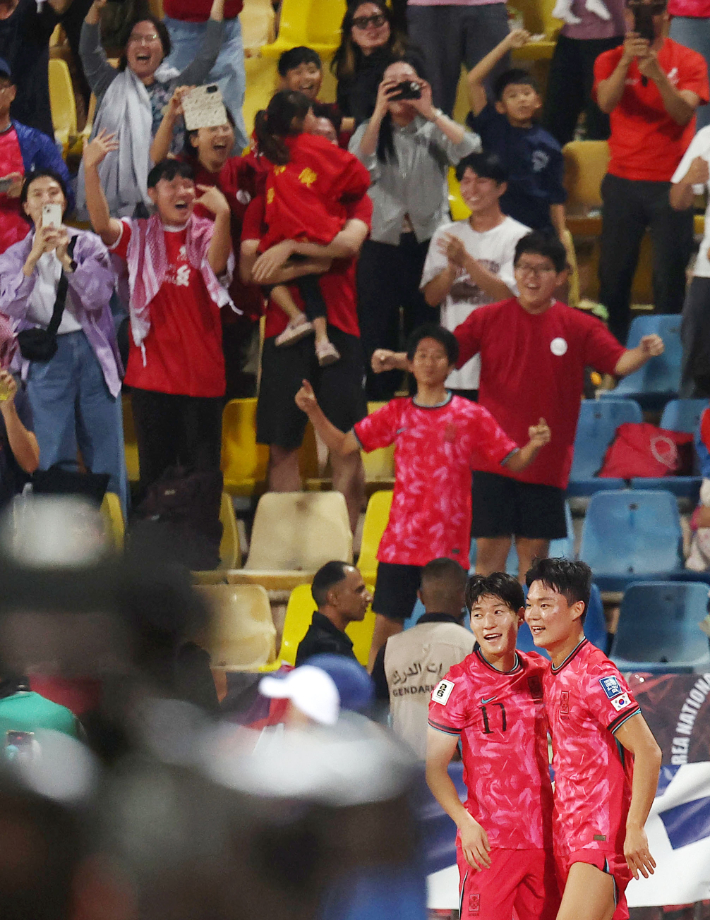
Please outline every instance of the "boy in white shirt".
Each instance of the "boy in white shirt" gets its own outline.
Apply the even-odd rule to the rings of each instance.
[[[441,324],[451,332],[479,306],[506,299],[517,294],[513,270],[515,248],[519,240],[529,232],[529,228],[502,213],[499,200],[506,190],[507,172],[496,154],[481,152],[464,157],[456,167],[462,198],[472,213],[468,219],[442,225],[432,238],[423,270],[421,285],[425,298],[432,307],[441,306]],[[480,371],[480,356],[476,355],[459,370],[453,370],[446,381],[446,386],[456,394],[473,400],[477,399]]]

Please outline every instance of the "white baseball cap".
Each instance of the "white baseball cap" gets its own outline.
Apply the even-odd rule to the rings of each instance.
[[[259,685],[259,692],[266,697],[280,699],[288,699],[304,714],[320,724],[333,725],[337,722],[340,709],[340,699],[337,686],[329,674],[317,667],[308,665],[303,665],[291,671],[283,678],[269,676],[262,679]]]

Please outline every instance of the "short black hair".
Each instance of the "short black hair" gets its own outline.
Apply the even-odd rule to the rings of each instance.
[[[150,14],[133,17],[123,31],[125,37],[124,42],[126,46],[134,27],[141,22],[150,22],[155,28],[161,43],[164,61],[170,55],[172,48],[170,37],[167,27],[162,20]],[[118,70],[121,71],[125,70],[127,66],[127,59],[126,48],[124,47],[119,58]]]
[[[523,254],[528,253],[541,256],[550,259],[558,275],[568,267],[566,250],[556,234],[537,230],[522,237],[518,242],[515,249],[514,262],[515,267]]]
[[[450,579],[454,585],[463,587],[468,576],[466,571],[459,562],[447,557],[439,557],[428,562],[423,568],[421,572],[420,581],[422,588],[427,581]]]
[[[466,170],[470,168],[477,176],[494,180],[499,185],[508,181],[509,174],[498,155],[492,152],[482,151],[470,154],[460,160],[456,167],[455,173],[457,180],[461,181]]]
[[[558,557],[536,559],[526,574],[526,583],[528,588],[536,581],[540,581],[543,585],[564,596],[570,605],[579,601],[584,601],[584,609],[580,622],[584,622],[589,604],[593,574],[591,569],[586,563],[579,561],[573,561]]]
[[[296,46],[282,53],[278,61],[278,72],[281,77],[285,77],[289,71],[297,68],[304,64],[313,64],[317,66],[319,70],[322,70],[322,62],[318,53],[310,47],[304,46]]]
[[[191,165],[183,161],[172,158],[165,158],[157,163],[150,171],[147,178],[147,188],[155,188],[160,180],[172,181],[176,176],[180,176],[184,178],[194,180],[194,172]]]
[[[536,80],[529,72],[521,68],[510,68],[499,75],[493,84],[493,93],[496,101],[501,101],[503,96],[504,90],[510,85],[526,85],[531,86],[536,92],[540,91]]]
[[[315,575],[311,587],[312,596],[319,609],[327,603],[327,594],[330,589],[344,580],[348,574],[348,570],[353,568],[352,563],[341,561],[329,561],[320,568]]]
[[[435,323],[426,323],[414,330],[410,335],[407,341],[406,348],[407,358],[412,362],[419,343],[426,338],[431,338],[442,344],[446,351],[448,360],[450,365],[454,365],[458,362],[459,350],[458,341],[452,332]]]
[[[59,184],[65,199],[66,203],[62,218],[64,220],[69,210],[69,200],[67,184],[64,178],[56,171],[50,168],[41,168],[28,172],[24,178],[20,195],[20,204],[22,208],[24,218],[31,224],[32,220],[24,211],[24,205],[27,200],[29,188],[32,183],[38,179],[45,177],[51,178]]]
[[[465,595],[466,605],[469,612],[480,598],[490,596],[498,598],[510,609],[516,613],[525,605],[525,596],[522,587],[516,578],[504,572],[495,572],[487,576],[475,574],[468,578]]]

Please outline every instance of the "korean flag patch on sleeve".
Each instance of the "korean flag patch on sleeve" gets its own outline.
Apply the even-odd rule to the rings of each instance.
[[[598,680],[607,698],[611,700],[624,692],[617,677],[613,676],[607,676]]]
[[[442,705],[446,705],[455,685],[454,682],[443,679],[438,684],[432,693],[431,700]]]

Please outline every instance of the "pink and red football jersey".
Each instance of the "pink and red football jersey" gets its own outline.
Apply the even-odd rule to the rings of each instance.
[[[544,698],[553,741],[555,786],[555,802],[553,822],[555,850],[561,855],[589,848],[608,853],[623,854],[625,827],[631,796],[632,758],[615,739],[614,732],[640,709],[619,671],[606,655],[585,639],[558,668],[551,667],[544,676]]]
[[[433,692],[429,710],[429,725],[439,731],[460,735],[464,770],[464,781],[468,790],[467,809],[485,830],[492,848],[518,849],[551,848],[552,791],[548,765],[547,724],[543,701],[543,677],[550,663],[536,653],[517,653],[514,670],[501,672],[491,666],[478,650],[451,669]]]

